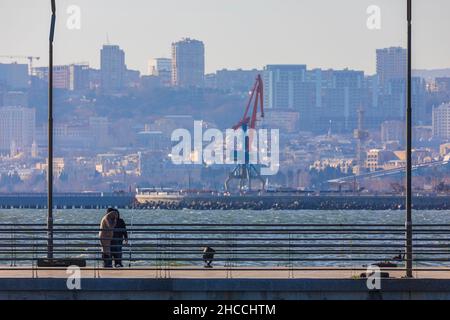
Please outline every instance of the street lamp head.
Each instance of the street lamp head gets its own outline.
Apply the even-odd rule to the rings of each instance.
[[[52,15],[51,20],[50,33],[49,40],[52,44],[53,43],[54,35],[56,20],[56,7],[55,0],[51,0],[51,5]]]

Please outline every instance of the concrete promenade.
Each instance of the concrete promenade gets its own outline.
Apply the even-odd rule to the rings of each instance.
[[[38,270],[33,275],[31,270],[19,270],[12,268],[0,271],[0,299],[126,299],[148,299],[227,300],[281,299],[286,300],[329,300],[352,299],[356,300],[379,299],[450,299],[450,271],[419,271],[414,273],[415,279],[403,279],[403,271],[389,271],[391,279],[381,279],[381,290],[368,290],[365,279],[359,279],[358,275],[363,271],[349,270],[339,270],[333,271],[318,269],[307,271],[294,271],[284,268],[273,270],[231,271],[221,268],[206,270],[202,269],[186,271],[173,269],[169,271],[165,270],[101,270],[96,273],[92,270],[82,270],[81,279],[81,290],[68,290],[66,269],[56,270]]]

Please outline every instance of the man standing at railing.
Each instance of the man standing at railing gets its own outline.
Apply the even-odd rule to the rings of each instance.
[[[124,220],[120,216],[119,210],[117,213],[117,222],[114,231],[113,238],[111,243],[111,247],[112,257],[114,261],[114,265],[116,268],[123,267],[122,262],[122,250],[123,242],[124,240],[126,245],[128,241],[128,235],[126,225]]]

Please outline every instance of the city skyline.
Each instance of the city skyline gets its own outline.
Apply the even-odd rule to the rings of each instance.
[[[317,0],[322,4],[330,4],[319,15],[317,3],[307,7],[314,19],[297,20],[308,13],[292,10],[299,5],[289,0],[280,8],[271,0],[263,2],[255,23],[254,17],[245,19],[245,25],[257,27],[247,30],[242,23],[243,12],[232,17],[233,0],[228,5],[194,0],[188,9],[185,4],[168,11],[165,5],[159,6],[162,19],[153,21],[143,2],[135,2],[135,7],[120,16],[111,28],[109,19],[117,16],[118,3],[114,1],[90,27],[93,12],[104,7],[101,0],[95,1],[97,7],[82,1],[71,2],[59,0],[53,81],[56,102],[54,136],[57,165],[57,190],[124,190],[147,183],[170,186],[195,185],[199,188],[221,188],[228,168],[215,167],[216,173],[197,168],[197,174],[186,173],[184,168],[175,166],[169,156],[171,134],[178,128],[191,129],[196,120],[204,121],[206,128],[227,129],[236,124],[254,79],[260,74],[264,89],[261,96],[266,114],[259,128],[280,130],[280,173],[269,183],[296,188],[318,188],[331,178],[392,169],[399,170],[404,166],[404,133],[407,57],[404,26],[387,27],[404,13],[401,2],[381,2],[382,22],[380,31],[373,31],[367,24],[366,1],[347,0],[346,13],[329,1]],[[0,110],[4,115],[0,133],[7,137],[0,149],[1,171],[8,177],[3,179],[3,190],[40,189],[45,165],[45,151],[48,134],[46,103],[48,74],[45,53],[37,59],[15,49],[22,45],[40,49],[40,37],[49,31],[33,22],[37,30],[29,29],[26,36],[39,32],[33,39],[16,35],[20,41],[10,42],[8,55],[24,54],[24,61],[0,63]],[[448,133],[439,129],[446,117],[436,116],[441,109],[447,112],[450,93],[450,74],[443,72],[413,72],[412,93],[415,164],[444,160],[450,155],[446,148],[450,140]],[[420,42],[420,35],[427,27],[420,26],[414,56],[414,69],[422,68],[421,62],[447,64],[438,55],[446,53],[446,45],[434,47],[433,56],[427,55],[427,46]],[[81,30],[67,31],[68,4],[82,8]],[[13,24],[28,17],[25,12],[13,21],[10,32],[0,36],[6,38],[18,34],[22,25],[16,29]],[[206,29],[205,22],[218,10],[222,13]],[[39,19],[41,7],[38,2],[32,5]],[[390,188],[387,180],[384,185],[374,186],[371,190]],[[419,188],[429,188],[429,181],[422,180]],[[13,10],[26,10],[19,1]],[[27,61],[35,77],[29,78]],[[351,14],[351,20],[341,21],[345,14]],[[179,15],[188,10],[189,20]],[[192,32],[193,25],[205,32]],[[117,27],[124,33],[119,38],[116,33]],[[29,132],[25,140],[20,133]],[[148,27],[154,22],[159,28]],[[433,39],[440,41],[435,31]],[[435,108],[446,103],[446,107]]]
[[[128,69],[136,69],[146,75],[148,59],[159,57],[170,57],[171,43],[187,37],[198,39],[205,43],[206,59],[205,63],[206,73],[224,69],[260,69],[267,64],[306,64],[314,69],[325,66],[336,69],[347,67],[357,70],[364,70],[367,75],[375,73],[374,61],[376,48],[395,46],[405,47],[404,3],[400,1],[396,2],[381,0],[377,3],[381,9],[381,30],[369,30],[366,25],[367,7],[373,3],[369,1],[346,0],[348,5],[341,6],[329,1],[288,1],[281,7],[271,0],[265,0],[257,17],[251,15],[253,0],[242,3],[235,1],[211,4],[203,0],[191,1],[189,5],[172,0],[160,5],[157,13],[151,9],[157,2],[137,2],[134,7],[127,6],[127,16],[123,12],[123,4],[116,1],[97,1],[93,4],[86,1],[72,1],[60,0],[58,4],[59,11],[55,47],[55,64],[67,64],[77,61],[89,61],[92,67],[99,68],[100,62],[97,53],[109,35],[110,42],[118,45],[128,53],[127,62]],[[42,1],[30,3],[6,0],[0,4],[0,18],[11,26],[11,31],[0,35],[0,42],[8,43],[8,52],[1,52],[5,55],[38,55],[43,57],[35,66],[45,65],[47,47],[48,27],[47,3]],[[415,18],[414,69],[432,69],[449,67],[450,45],[440,40],[450,27],[443,14],[450,5],[444,1],[438,0],[435,7],[426,6],[426,1],[415,1]],[[81,10],[81,30],[68,30],[65,25],[68,17],[66,10],[69,5],[78,5]],[[178,22],[169,24],[174,19]]]
[[[236,66],[236,68],[230,68],[224,67],[220,69],[210,70],[205,70],[205,76],[222,71],[244,70],[247,71],[257,70],[262,71],[267,65],[290,65],[307,66],[311,69],[330,70],[351,70],[364,72],[366,76],[376,75],[376,62],[375,60],[373,73],[369,73],[365,70],[353,68],[349,66],[343,66],[339,68],[336,68],[324,65],[318,67],[314,67],[308,64],[299,62],[297,63],[280,63],[274,64],[270,63],[266,63],[259,67],[250,67],[246,68],[241,66]],[[81,62],[81,60],[68,61],[65,63],[60,63],[54,64],[54,68],[59,67],[80,66],[85,65],[96,70],[101,70],[101,51],[106,46],[118,47],[121,51],[126,52],[119,44],[105,43],[99,47],[99,53],[97,58],[100,62],[99,64],[94,64],[90,61],[85,60]],[[148,75],[156,75],[149,70],[149,65],[152,61],[159,60],[172,60],[169,53],[169,57],[165,56],[157,56],[148,58],[145,65],[144,70],[129,68],[127,63],[127,59],[125,56],[125,65],[128,70],[134,70],[139,71],[141,76]],[[16,63],[19,65],[30,65],[25,58],[27,56],[3,55],[4,62],[0,56],[0,64],[7,64]],[[447,73],[447,69],[450,74],[450,64],[449,67],[433,68],[417,68],[412,70],[420,72],[424,71],[435,71]],[[45,70],[49,66],[35,61],[33,65],[33,70]],[[400,46],[390,46],[382,49],[396,48],[407,50]],[[374,56],[376,57],[376,52],[380,49],[376,48]],[[178,41],[182,41],[189,38],[182,38]],[[39,61],[41,57],[38,59],[33,59]],[[205,61],[206,59],[206,51],[205,53]]]

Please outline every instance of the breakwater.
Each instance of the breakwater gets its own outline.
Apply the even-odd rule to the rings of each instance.
[[[54,207],[60,209],[69,208],[96,209],[103,209],[109,207],[144,209],[156,209],[179,210],[185,209],[198,210],[238,210],[242,209],[255,210],[399,210],[404,209],[405,200],[403,196],[381,195],[258,195],[228,196],[216,196],[206,195],[186,196],[177,200],[168,199],[163,196],[147,200],[142,203],[137,203],[133,193],[68,193],[54,195]],[[42,209],[46,208],[47,202],[46,194],[31,194],[0,194],[0,208],[17,208]],[[450,210],[450,196],[414,196],[413,201],[413,207],[417,210]]]
[[[399,210],[405,208],[405,198],[401,196],[379,195],[304,195],[297,196],[285,195],[266,195],[258,196],[201,196],[185,197],[175,201],[173,199],[167,200],[163,198],[156,198],[137,205],[139,208],[150,209],[159,209],[178,210],[182,209],[201,210],[237,210],[241,209],[256,210]],[[417,196],[413,198],[413,208],[419,210],[446,210],[450,209],[450,196]]]

